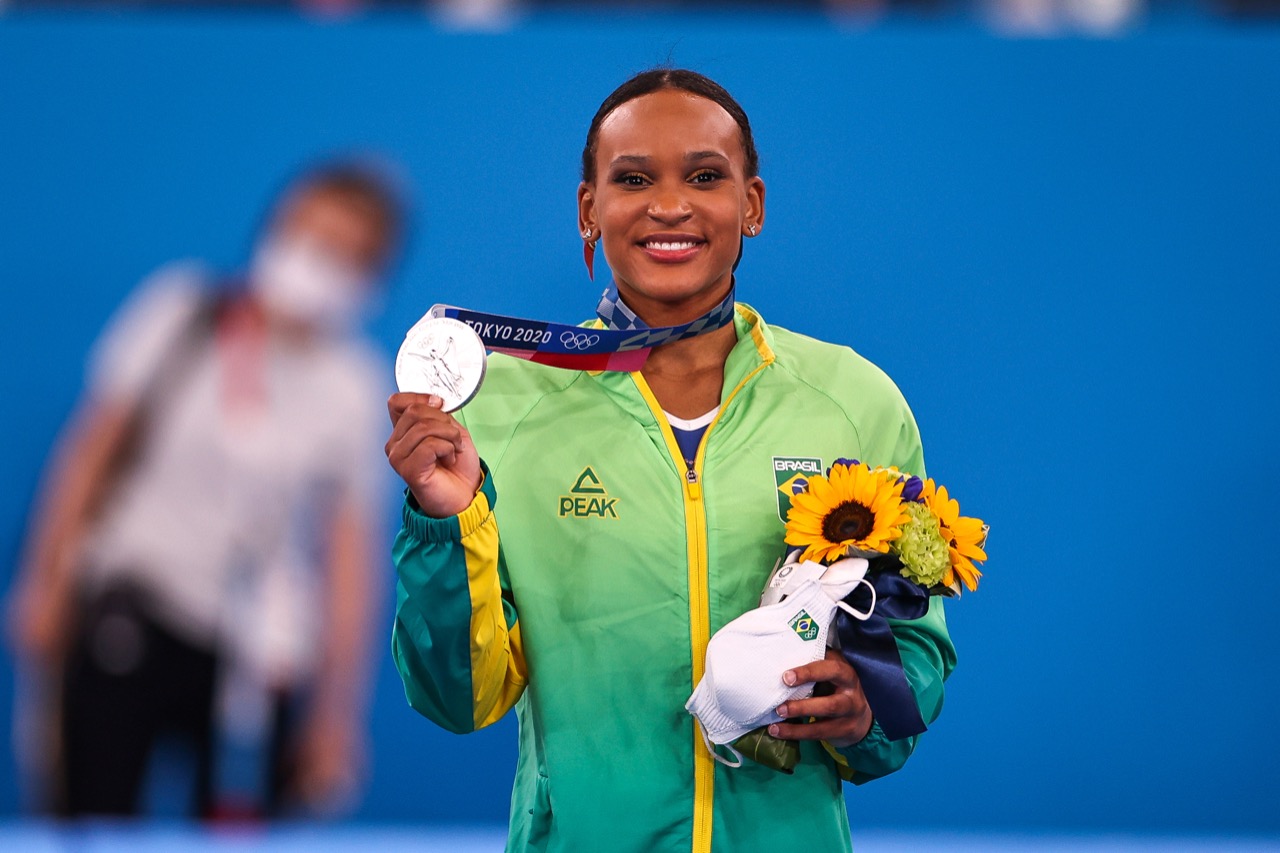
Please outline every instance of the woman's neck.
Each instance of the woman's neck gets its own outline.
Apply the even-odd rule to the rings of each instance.
[[[688,376],[713,371],[722,371],[729,353],[737,341],[735,326],[731,323],[722,328],[696,336],[657,347],[650,354],[641,371],[646,375]]]
[[[724,363],[737,340],[737,333],[731,322],[721,328],[655,348],[640,371],[662,408],[677,418],[698,418],[718,406],[724,384]],[[734,284],[731,276],[704,291],[681,302],[662,302],[645,297],[623,286],[617,291],[630,309],[651,328],[690,323],[722,303]]]
[[[698,417],[720,405],[725,362],[736,341],[736,331],[731,321],[722,328],[655,348],[650,354],[641,372],[663,409],[674,416],[690,419]],[[731,276],[687,300],[673,303],[647,299],[623,286],[618,290],[629,308],[650,327],[671,326],[692,322],[715,308],[724,300],[733,285]]]
[[[649,326],[653,328],[679,325],[691,322],[713,310],[722,303],[733,287],[732,276],[726,278],[680,301],[668,301],[656,299],[635,291],[624,283],[615,283],[619,296],[629,309]]]
[[[676,417],[691,419],[701,416],[719,405],[723,388],[724,368],[727,358],[737,341],[735,326],[731,323],[717,330],[655,348],[650,354],[641,372],[663,409]]]

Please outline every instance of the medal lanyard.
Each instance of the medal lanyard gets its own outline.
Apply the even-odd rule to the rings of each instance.
[[[481,312],[444,305],[433,306],[429,316],[456,319],[470,326],[479,336],[487,349],[542,364],[578,370],[631,372],[641,369],[652,348],[723,328],[733,320],[735,301],[733,288],[718,306],[689,323],[655,328],[649,327],[622,302],[615,285],[611,284],[605,291],[597,308],[597,315],[607,328],[596,329]]]

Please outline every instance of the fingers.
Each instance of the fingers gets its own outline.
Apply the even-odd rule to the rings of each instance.
[[[823,740],[838,746],[849,745],[862,739],[870,728],[872,719],[871,711],[859,684],[857,688],[845,688],[831,695],[788,701],[776,709],[779,716],[790,719],[808,719],[813,721],[804,723],[784,722],[769,725],[769,734],[778,738],[796,740]]]
[[[840,655],[829,651],[829,656],[824,659],[783,672],[782,681],[789,686],[808,683],[829,682],[839,687],[860,685],[856,672]]]
[[[419,423],[415,425],[398,441],[388,443],[387,456],[392,467],[399,472],[420,472],[427,475],[438,465],[443,465],[446,469],[452,467],[460,450],[455,441],[433,434],[431,425]]]
[[[775,710],[777,714],[785,719],[818,718],[810,723],[781,722],[769,726],[769,733],[777,738],[797,740],[822,740],[838,745],[854,743],[861,739],[870,727],[871,713],[857,673],[838,652],[827,650],[826,658],[785,672],[782,680],[789,686],[808,683],[833,688],[826,692],[815,689],[814,696],[786,701]]]
[[[402,414],[411,406],[415,404],[421,404],[427,407],[439,410],[443,407],[443,399],[436,395],[408,393],[397,393],[390,396],[388,400],[388,410],[392,425],[396,424]]]
[[[771,736],[786,740],[818,740],[839,743],[844,743],[857,738],[859,723],[855,717],[841,717],[807,723],[780,723],[769,725],[768,732]]]
[[[865,697],[859,692],[855,693],[849,689],[826,696],[790,700],[777,708],[775,713],[784,718],[797,718],[816,717],[821,718],[858,715],[866,708]]]
[[[430,517],[442,518],[457,514],[469,505],[482,481],[482,467],[468,431],[450,414],[443,411],[441,398],[436,395],[414,394],[395,394],[388,401],[388,412],[393,422],[392,432],[383,449],[390,465],[409,487],[421,510]]]
[[[454,418],[428,402],[425,395],[411,395],[422,398],[401,409],[399,417],[395,420],[392,433],[386,444],[384,450],[390,460],[394,448],[413,436],[414,444],[429,436],[445,439],[454,445],[454,449],[458,452],[463,451],[466,432]],[[401,456],[407,455],[412,447],[405,449]]]

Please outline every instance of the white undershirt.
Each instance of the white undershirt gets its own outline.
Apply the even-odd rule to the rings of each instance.
[[[685,431],[691,431],[705,428],[711,424],[719,412],[719,405],[703,415],[693,419],[682,419],[662,410],[669,423],[673,428]]]
[[[685,463],[691,471],[694,467],[698,451],[707,430],[719,412],[719,406],[697,418],[691,419],[682,419],[663,411],[671,426]]]

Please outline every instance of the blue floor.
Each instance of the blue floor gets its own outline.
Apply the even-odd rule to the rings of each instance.
[[[137,826],[89,826],[66,829],[39,823],[14,822],[0,825],[0,850],[27,853],[155,853],[173,851],[197,853],[352,853],[371,850],[380,853],[492,853],[503,850],[504,832],[500,829],[435,829],[404,827],[331,827],[311,825],[260,830],[250,829],[203,830],[180,824],[149,824]],[[1280,838],[1246,838],[1221,836],[1135,835],[1067,835],[948,832],[909,833],[868,831],[854,834],[855,853],[901,853],[924,850],[969,853],[981,851],[1035,851],[1039,853],[1063,853],[1067,851],[1140,853],[1257,853],[1280,850]]]

